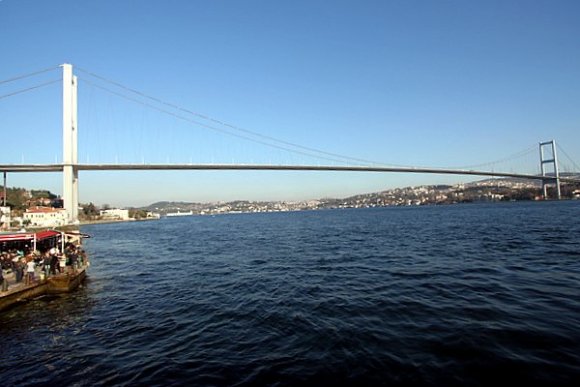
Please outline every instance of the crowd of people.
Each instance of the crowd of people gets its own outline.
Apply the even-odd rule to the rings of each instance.
[[[35,251],[26,248],[21,250],[13,249],[0,252],[0,291],[3,292],[7,291],[10,285],[29,285],[51,276],[66,274],[73,274],[86,263],[86,256],[85,252],[81,247],[71,243],[68,243],[62,252],[56,246],[42,252],[37,250]]]

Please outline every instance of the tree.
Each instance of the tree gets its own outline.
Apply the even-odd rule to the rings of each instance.
[[[26,209],[26,200],[28,199],[28,195],[27,191],[23,188],[16,188],[7,188],[7,193],[6,197],[7,205],[16,210],[22,210]]]
[[[92,202],[90,203],[81,207],[83,207],[83,211],[82,211],[85,216],[90,218],[93,217],[97,216],[99,213],[97,209],[93,203]]]
[[[147,212],[146,210],[140,209],[131,208],[130,210],[129,208],[129,217],[135,219],[143,219],[147,218]]]

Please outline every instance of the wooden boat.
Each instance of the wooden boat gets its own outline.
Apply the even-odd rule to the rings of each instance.
[[[61,274],[54,276],[52,276],[47,279],[48,287],[47,292],[51,294],[59,293],[63,293],[70,292],[79,287],[86,277],[86,267],[82,267],[84,268],[78,269],[76,273],[68,274]]]

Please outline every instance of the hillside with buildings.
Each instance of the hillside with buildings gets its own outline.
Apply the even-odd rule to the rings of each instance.
[[[379,192],[356,195],[345,198],[326,198],[302,201],[239,201],[206,203],[161,201],[142,208],[111,208],[106,204],[100,207],[92,203],[81,204],[79,208],[79,222],[99,222],[155,219],[161,216],[198,215],[210,215],[232,213],[278,212],[343,208],[366,208],[396,206],[440,205],[445,204],[480,202],[534,200],[542,200],[541,183],[527,180],[515,179],[487,179],[470,183],[454,185],[430,185],[390,189]],[[8,188],[0,195],[0,226],[1,230],[16,229],[25,227],[44,228],[58,227],[67,224],[67,215],[60,197],[45,190],[27,190],[23,188]],[[561,190],[563,199],[580,199],[580,184],[562,184]],[[551,187],[548,192],[550,197],[556,197]]]
[[[241,201],[206,203],[172,202],[164,201],[154,203],[142,209],[164,215],[175,213],[189,213],[203,215],[230,213],[268,212],[311,210],[341,208],[365,208],[395,206],[426,205],[433,205],[480,202],[534,200],[542,200],[541,183],[518,179],[488,179],[465,184],[451,185],[437,185],[397,188],[374,193],[357,195],[345,198],[325,198],[313,200],[291,202],[287,201]],[[562,184],[562,197],[566,199],[580,199],[580,185],[570,185]],[[549,195],[554,196],[550,188]]]
[[[56,195],[47,190],[28,190],[24,188],[7,187],[0,190],[0,230],[7,230],[13,228],[20,228],[25,226],[50,227],[58,226],[66,224],[67,219],[66,214],[62,208],[62,200]]]

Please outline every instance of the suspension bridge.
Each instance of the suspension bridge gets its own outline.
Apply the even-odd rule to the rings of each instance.
[[[554,140],[538,143],[540,173],[524,173],[481,170],[468,168],[445,168],[402,166],[390,166],[319,150],[281,140],[222,122],[145,94],[85,70],[80,70],[91,77],[104,81],[142,98],[140,100],[96,84],[87,79],[86,82],[94,86],[196,125],[268,146],[325,160],[340,163],[324,165],[249,163],[187,163],[78,163],[78,101],[77,97],[78,77],[73,72],[73,65],[63,63],[61,78],[23,88],[0,96],[0,100],[62,81],[62,162],[40,163],[0,164],[0,169],[6,180],[6,173],[41,172],[62,172],[63,180],[63,202],[71,224],[78,222],[78,197],[79,171],[126,171],[149,170],[219,170],[240,171],[244,170],[263,171],[332,171],[355,172],[434,174],[449,175],[467,175],[526,179],[540,181],[543,188],[544,197],[547,198],[547,187],[553,184],[556,188],[556,195],[560,199],[560,182],[580,183],[580,176],[570,175],[560,176],[556,142]],[[55,69],[51,68],[0,81],[0,85],[30,77]],[[209,124],[191,119],[190,115],[209,121]],[[580,170],[570,157],[576,171]],[[226,129],[218,128],[219,124]]]

